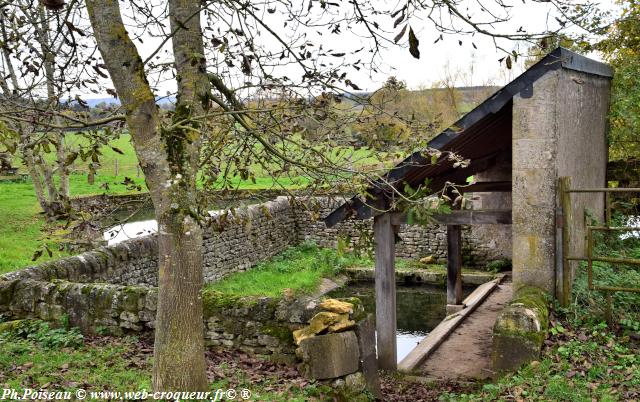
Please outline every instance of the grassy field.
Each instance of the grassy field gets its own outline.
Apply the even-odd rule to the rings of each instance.
[[[24,182],[0,182],[0,274],[12,271],[34,263],[31,260],[35,250],[46,241],[47,229],[44,218],[35,196],[32,183],[28,180]],[[96,175],[95,184],[89,184],[86,175],[75,174],[70,176],[70,188],[71,196],[79,196],[97,194],[114,194],[131,193],[123,183],[125,176]],[[242,189],[268,189],[274,187],[274,182],[270,177],[257,178],[255,183],[248,181],[235,180],[233,184]],[[278,185],[293,188],[304,186],[304,179],[298,180],[282,180]],[[37,261],[44,261],[51,258],[59,258],[62,254],[53,243],[49,242],[54,255],[50,258],[46,253]],[[140,178],[132,178],[145,190],[144,179]]]
[[[34,252],[45,240],[45,223],[33,191],[33,185],[28,181],[21,183],[0,181],[0,246],[0,274],[8,272],[29,265]],[[96,194],[115,194],[133,192],[123,184],[125,177],[132,179],[135,184],[140,186],[142,191],[146,191],[144,178],[137,168],[138,162],[128,134],[124,134],[107,145],[100,148],[100,164],[93,184],[88,184],[86,162],[77,159],[72,166],[73,173],[70,177],[70,193],[71,197]],[[231,178],[226,184],[239,189],[268,189],[285,187],[291,189],[305,187],[309,181],[304,177],[281,178],[276,181],[260,168],[254,165],[257,176],[254,180],[242,180],[238,177]],[[369,157],[370,151],[346,147],[335,150],[334,160],[348,154],[360,164],[374,163],[376,160]],[[67,136],[67,146],[73,148],[86,147],[90,141],[80,134]],[[52,243],[53,256],[49,257],[46,252],[40,261],[50,258],[58,258],[61,254]],[[25,174],[25,169],[20,164],[19,160],[15,160],[13,165],[21,167],[21,172]],[[45,159],[52,161],[54,157],[53,153],[45,154]],[[219,181],[217,186],[222,187],[223,183]]]
[[[123,134],[108,143],[110,145],[100,147],[100,166],[97,170],[98,175],[137,178],[144,176],[138,168],[138,160],[129,134]],[[375,165],[380,162],[378,158],[374,157],[371,150],[364,148],[355,149],[347,146],[342,146],[334,149],[329,156],[330,160],[339,163],[347,159],[353,161],[354,166],[362,166]],[[65,144],[71,149],[86,148],[90,144],[89,140],[81,135],[67,135]],[[87,173],[87,163],[78,158],[71,166],[72,171],[78,173]],[[252,164],[251,169],[258,178],[265,178],[270,175],[260,164]],[[16,157],[12,163],[19,168],[21,172],[26,172],[20,160]],[[44,155],[46,160],[50,162],[55,161],[55,153],[51,152]],[[262,145],[255,145],[253,149],[258,154],[262,149]],[[294,155],[296,150],[287,150],[290,156]]]
[[[43,216],[30,181],[23,182],[0,182],[0,274],[8,272],[32,264],[31,259],[35,250],[46,240],[46,229],[45,220]],[[94,184],[90,186],[85,175],[71,175],[70,180],[71,196],[105,193],[115,194],[129,192],[122,182],[125,177],[98,176]],[[39,261],[51,258],[59,258],[62,254],[53,243],[48,242],[54,255],[50,257],[45,253]],[[108,190],[104,189],[104,184],[109,186]],[[139,179],[139,183],[143,185],[143,180]]]
[[[356,257],[350,253],[340,257],[334,249],[321,249],[310,243],[306,243],[299,246],[291,248],[267,261],[260,264],[250,270],[233,274],[220,281],[206,286],[206,290],[212,290],[239,296],[269,296],[274,297],[281,296],[286,289],[296,293],[308,293],[316,290],[322,278],[330,278],[335,276],[345,267],[370,264],[369,260]]]

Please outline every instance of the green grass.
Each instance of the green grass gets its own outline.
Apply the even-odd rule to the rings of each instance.
[[[27,389],[45,389],[51,392],[69,391],[73,397],[79,388],[88,392],[88,400],[100,400],[90,398],[90,393],[103,391],[124,392],[151,391],[152,358],[150,344],[135,337],[114,337],[83,338],[76,329],[49,329],[48,324],[36,320],[20,322],[16,328],[0,331],[0,382],[4,388],[16,390],[20,396]],[[332,390],[326,386],[308,381],[301,385],[293,383],[283,385],[283,381],[276,373],[262,372],[253,368],[245,372],[245,367],[236,365],[236,361],[228,359],[219,364],[215,364],[214,375],[216,379],[208,385],[210,391],[233,388],[237,390],[248,389],[252,394],[251,400],[278,401],[296,401],[300,402],[326,400],[318,397]],[[59,342],[69,339],[73,340],[66,346]],[[259,372],[259,379],[254,375]]]
[[[0,274],[6,273],[25,266],[31,264],[31,258],[43,238],[41,231],[45,223],[40,211],[31,183],[0,183]],[[60,257],[60,253],[54,250],[54,258]],[[46,254],[43,259],[50,258]]]
[[[32,335],[65,337],[65,330],[31,332],[19,335],[9,332],[0,333],[0,375],[6,387],[21,390],[28,388],[45,388],[74,391],[89,384],[93,390],[109,389],[126,390],[150,389],[150,378],[146,362],[138,362],[124,359],[123,356],[134,357],[137,339],[133,338],[114,339],[100,345],[86,344],[80,340],[80,344],[66,347],[53,347],[43,346],[42,342],[32,339]],[[137,367],[136,362],[143,368]]]
[[[35,250],[43,243],[49,244],[53,254],[50,258],[46,253],[37,261],[42,262],[48,259],[61,257],[64,253],[57,250],[56,244],[46,239],[46,224],[30,181],[24,182],[0,182],[0,275],[34,263],[31,260]],[[70,180],[71,195],[76,196],[103,193],[117,194],[131,192],[122,184],[123,177],[103,176],[97,176],[95,184],[90,185],[84,175],[71,175]],[[108,191],[103,186],[106,182]]]
[[[365,264],[365,261],[350,254],[339,256],[335,250],[319,248],[312,244],[306,243],[300,246],[293,247],[266,262],[260,264],[248,271],[233,274],[220,281],[206,286],[206,290],[212,290],[232,295],[243,296],[266,296],[277,297],[282,295],[286,288],[295,293],[307,293],[315,291],[323,278],[329,278],[333,277],[346,267]]]
[[[486,384],[478,392],[467,394],[444,394],[440,400],[455,401],[497,401],[520,400],[561,401],[623,401],[633,399],[633,392],[640,390],[640,345],[630,340],[628,336],[621,336],[607,329],[606,324],[573,326],[569,317],[560,312],[559,319],[552,328],[549,340],[552,345],[545,348],[540,361],[533,362],[514,373],[508,374],[494,383]]]
[[[104,176],[115,176],[117,171],[119,177],[125,177],[135,178],[143,174],[137,170],[138,160],[129,134],[121,134],[118,138],[111,140],[108,145],[104,145],[99,148],[100,155],[99,159],[100,163],[97,173]],[[332,149],[327,156],[329,160],[341,164],[348,159],[353,162],[354,167],[376,164],[381,161],[372,150],[365,148],[356,148],[348,146],[342,146]],[[71,134],[66,136],[66,146],[71,150],[88,149],[91,144],[87,138],[79,134]],[[255,163],[250,165],[250,169],[256,176],[256,181],[262,181],[262,184],[254,184],[247,180],[243,185],[253,185],[263,189],[270,175],[261,164]],[[84,173],[88,172],[87,164],[91,160],[83,161],[79,158],[69,167],[73,172]],[[13,164],[26,174],[26,171],[19,158],[15,157]],[[44,153],[44,158],[49,162],[55,161],[55,152]],[[257,143],[254,147],[254,151],[258,154],[263,151],[263,147]],[[295,149],[287,149],[288,155],[295,157],[296,152],[301,152]],[[231,181],[235,184],[243,182],[239,179],[233,177]],[[283,178],[279,182],[287,183],[290,179]],[[383,153],[378,155],[383,158],[387,155]],[[273,166],[274,171],[281,168]],[[122,152],[116,152],[114,148]],[[318,151],[324,151],[321,147]],[[223,170],[222,166],[218,166]]]
[[[43,244],[48,243],[54,255],[50,258],[46,253],[37,261],[40,262],[61,257],[66,254],[57,250],[57,246],[52,242],[46,240],[46,224],[35,195],[31,181],[21,182],[0,181],[0,275],[33,264],[31,260],[35,250]],[[137,192],[123,184],[125,176],[96,175],[94,184],[89,184],[85,174],[72,174],[70,178],[70,192],[72,197],[97,194],[121,194]],[[276,187],[271,177],[257,178],[255,183],[250,181],[234,180],[233,185],[241,189],[268,189]],[[291,189],[304,186],[307,181],[303,180],[286,179],[281,181],[277,184]],[[142,187],[142,191],[146,191],[144,179],[133,177],[134,182]]]

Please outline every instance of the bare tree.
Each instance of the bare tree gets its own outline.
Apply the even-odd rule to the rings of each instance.
[[[66,20],[79,9],[71,4],[65,15],[49,12],[41,2],[30,0],[16,0],[11,6],[0,9],[0,37],[2,41],[0,71],[2,77],[0,81],[3,102],[0,111],[6,124],[1,142],[10,150],[16,151],[30,175],[38,201],[47,218],[53,220],[68,217],[70,211],[69,198],[70,150],[65,140],[69,122],[63,113],[71,91],[82,81],[85,71],[81,64],[75,64],[79,57],[77,37],[84,32]]]

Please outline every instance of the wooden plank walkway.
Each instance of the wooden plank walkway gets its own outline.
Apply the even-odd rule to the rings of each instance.
[[[512,289],[510,277],[496,287],[486,299],[470,314],[461,323],[416,370],[418,375],[432,378],[466,380],[472,380],[485,379],[493,375],[491,354],[492,348],[492,328],[500,312],[512,298]]]
[[[500,277],[481,285],[472,292],[463,302],[464,308],[455,313],[449,315],[420,342],[398,365],[399,370],[407,373],[414,372],[431,356],[457,327],[464,321],[467,316],[471,315],[474,311],[497,287],[504,277],[502,274]]]

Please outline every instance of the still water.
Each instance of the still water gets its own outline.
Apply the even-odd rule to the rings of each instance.
[[[420,285],[410,286],[396,286],[397,330],[397,357],[399,362],[433,329],[446,317],[446,288],[441,287]],[[366,311],[375,315],[375,291],[373,282],[364,282],[352,284],[329,293],[328,297],[357,297],[361,300]],[[465,288],[463,292],[465,297],[472,292],[473,288]]]

